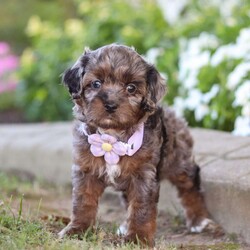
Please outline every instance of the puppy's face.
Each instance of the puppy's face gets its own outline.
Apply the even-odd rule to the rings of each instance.
[[[75,115],[82,118],[87,124],[104,129],[114,129],[123,130],[137,124],[154,111],[157,103],[163,96],[165,92],[165,88],[164,81],[154,67],[146,62],[142,57],[129,47],[116,45],[109,45],[94,51],[86,51],[78,60],[73,67],[69,69],[65,72],[63,80],[68,87],[71,95],[75,102]]]

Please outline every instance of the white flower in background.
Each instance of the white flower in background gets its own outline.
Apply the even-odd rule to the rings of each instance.
[[[184,99],[180,97],[176,97],[174,100],[174,102],[173,107],[177,116],[182,117],[184,114],[185,107],[185,103]]]
[[[220,88],[218,84],[214,84],[209,92],[208,92],[203,95],[203,102],[208,104],[211,100],[213,98],[218,94]]]
[[[245,28],[241,29],[240,33],[236,41],[237,41],[237,44],[245,44],[249,45],[250,41],[250,28]],[[249,46],[248,47],[249,49]]]
[[[157,0],[158,6],[162,9],[164,18],[169,24],[174,25],[180,19],[180,15],[183,10],[187,5],[191,3],[192,5],[192,1],[188,0],[177,0],[179,1],[171,0]],[[222,17],[227,21],[231,18],[233,9],[237,6],[241,6],[239,5],[242,4],[242,1],[236,0],[212,0],[209,2],[205,1],[205,4],[208,5],[213,6],[218,8]],[[204,1],[199,0],[199,4],[202,6],[204,5]]]
[[[211,65],[214,67],[218,66],[220,63],[229,57],[230,51],[233,51],[234,50],[234,46],[233,44],[230,44],[226,45],[220,46],[212,56],[211,59]]]
[[[199,36],[200,44],[203,46],[201,47],[202,49],[205,48],[214,49],[218,47],[219,45],[219,39],[213,34],[208,33],[206,32],[202,32]]]
[[[228,72],[226,87],[234,93],[235,97],[233,104],[241,109],[241,115],[235,121],[235,127],[234,134],[241,135],[250,135],[250,79],[248,80],[250,72],[250,28],[242,28],[239,34],[235,41],[220,46],[221,42],[217,37],[209,33],[203,32],[198,36],[190,39],[180,38],[179,43],[180,50],[179,55],[179,70],[178,79],[181,84],[179,91],[180,95],[186,97],[175,97],[173,106],[178,116],[183,116],[185,110],[190,110],[194,112],[194,117],[196,121],[202,121],[205,116],[210,115],[210,119],[214,120],[218,119],[218,114],[221,103],[218,104],[216,99],[221,87],[223,90],[224,86],[219,83],[215,83],[210,86],[210,90],[206,93],[202,93],[198,88],[199,81],[198,77],[202,68],[205,66],[219,67],[226,66],[222,69],[228,70],[228,64],[219,65],[223,62],[231,63],[235,68],[230,72]],[[237,19],[233,14],[234,8],[244,8],[245,0],[212,0],[209,2],[202,0],[198,0],[198,4],[202,7],[205,3],[209,7],[218,7],[223,21],[226,26],[238,26]],[[170,25],[180,25],[192,17],[184,15],[184,19],[180,19],[181,11],[187,6],[192,4],[191,0],[182,0],[178,1],[170,0],[157,0],[158,4],[162,8],[165,18]],[[154,64],[157,58],[157,51],[150,51],[149,56]],[[217,105],[210,107],[211,99]],[[196,13],[194,11],[192,16],[193,20]]]
[[[190,54],[197,54],[201,52],[202,50],[207,49],[214,49],[218,47],[219,43],[218,39],[215,35],[205,32],[201,32],[198,37],[195,37],[188,40],[187,46],[187,50],[189,53]]]
[[[224,18],[226,17],[230,17],[234,8],[238,5],[241,4],[241,1],[237,0],[210,0],[210,4],[216,6],[214,7],[218,7],[220,11],[220,13]]]
[[[164,72],[159,72],[161,76],[165,81],[167,84],[168,79],[168,75]]]
[[[250,117],[244,117],[240,116],[236,118],[233,134],[235,135],[242,136],[250,136]]]
[[[204,94],[198,89],[194,89],[190,90],[186,99],[180,98],[182,97],[175,97],[173,106],[178,116],[183,116],[185,108],[186,109],[195,111],[194,112],[196,121],[201,121],[205,115],[209,114],[210,113],[208,104],[211,100],[213,98],[218,94],[220,88],[218,84],[214,84],[210,91]],[[211,114],[212,119],[217,119],[218,115],[217,111],[212,111]]]
[[[250,80],[246,80],[241,86],[239,86],[235,93],[235,99],[233,103],[234,106],[243,106],[250,102]]]
[[[201,121],[204,117],[206,115],[210,113],[208,103],[209,103],[211,99],[215,97],[219,91],[219,87],[216,83],[211,89],[210,91],[204,94],[198,89],[193,89],[189,91],[187,98],[183,100],[183,99],[179,97],[175,98],[174,103],[174,107],[177,112],[181,115],[183,114],[185,109],[194,110],[194,113],[196,121]],[[218,116],[217,112],[214,111],[213,115],[214,119]]]
[[[250,135],[250,81],[245,81],[236,91],[235,96],[236,98],[233,104],[234,105],[238,106],[242,106],[242,108],[241,112],[242,116],[237,117],[236,121],[235,122],[235,128],[233,132],[235,135],[248,136]]]
[[[194,113],[196,121],[201,121],[204,117],[205,116],[208,114],[209,114],[209,109],[208,105],[204,104],[200,104],[202,105],[197,106]]]
[[[238,56],[244,58],[242,59],[246,59],[249,55],[250,51],[250,28],[245,28],[241,29],[238,38],[237,36],[235,47],[236,45],[236,52],[234,53],[238,53]]]
[[[159,5],[163,12],[164,19],[171,25],[173,25],[178,21],[180,14],[185,7],[188,3],[190,1],[186,0],[180,0],[176,1],[172,0],[157,0],[158,5]]]
[[[214,68],[215,67],[225,60],[228,59],[249,59],[250,47],[250,28],[245,28],[240,31],[240,33],[238,37],[237,36],[236,43],[234,44],[232,43],[225,45],[220,46],[213,55],[211,59],[211,64]]]
[[[236,66],[234,70],[229,74],[227,83],[227,87],[231,90],[232,90],[238,86],[241,82],[244,77],[246,77],[248,72],[250,72],[250,62],[243,62]]]
[[[174,107],[178,114],[182,115],[185,109],[193,110],[195,117],[196,121],[201,121],[206,115],[210,113],[208,103],[216,96],[219,91],[219,84],[214,84],[210,91],[204,94],[198,89],[193,88],[198,85],[198,75],[202,67],[209,64],[210,60],[210,51],[207,49],[214,49],[218,46],[219,42],[217,37],[208,33],[204,32],[197,37],[187,40],[184,39],[180,40],[181,52],[179,58],[179,74],[178,78],[183,84],[183,88],[188,91],[188,96],[184,99],[179,98],[175,98],[174,103]],[[214,117],[219,115],[214,113]],[[181,93],[181,87],[180,90]]]
[[[243,117],[250,117],[250,101],[244,105],[241,112]]]
[[[191,89],[197,85],[198,83],[198,77],[197,79],[199,71],[193,69],[186,73],[186,77],[180,78],[179,79],[182,83],[185,88],[187,89]]]
[[[210,115],[212,120],[217,120],[218,118],[218,112],[216,110],[212,110],[211,114]]]
[[[219,1],[220,3],[219,8],[220,6],[220,12],[223,17],[230,17],[234,8],[238,5],[239,5],[240,0],[239,2],[239,0],[224,0],[223,2]]]
[[[179,68],[180,69],[179,74],[179,80],[182,81],[185,86],[189,89],[197,85],[197,78],[200,68],[201,68],[209,63],[210,56],[210,52],[208,51],[204,51],[200,53],[195,55],[190,54],[186,52],[180,55]]]
[[[200,90],[196,89],[193,89],[189,91],[187,99],[185,101],[185,107],[190,110],[195,110],[197,106],[199,106],[202,102],[203,95]]]
[[[250,58],[250,28],[244,28],[242,29],[241,30],[239,36],[238,36],[236,41],[237,51],[242,58],[246,60],[249,60]]]
[[[151,63],[154,64],[156,64],[157,60],[158,57],[164,52],[162,48],[152,48],[148,50],[145,56],[146,60]]]
[[[202,32],[198,37],[187,40],[182,38],[180,41],[181,52],[179,58],[179,73],[178,78],[183,84],[187,89],[191,89],[197,85],[198,81],[197,77],[200,69],[204,66],[209,64],[210,58],[210,51],[206,49],[215,49],[218,45],[218,41],[217,37],[206,32]]]

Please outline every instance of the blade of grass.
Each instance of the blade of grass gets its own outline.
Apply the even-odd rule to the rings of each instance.
[[[40,198],[38,205],[36,216],[38,217],[40,212],[42,200],[42,198]]]
[[[18,216],[17,220],[17,224],[20,222],[22,214],[23,209],[23,205],[24,193],[21,197],[19,207]]]
[[[9,201],[8,205],[7,203],[6,206],[7,208],[12,215],[13,217],[14,223],[16,223],[16,217],[11,207],[11,203],[12,203],[13,196],[11,194]]]

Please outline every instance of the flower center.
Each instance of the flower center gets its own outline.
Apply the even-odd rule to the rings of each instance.
[[[103,143],[102,145],[102,149],[107,152],[110,152],[112,149],[112,145],[109,143]]]

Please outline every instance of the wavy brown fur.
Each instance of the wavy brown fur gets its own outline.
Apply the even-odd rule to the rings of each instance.
[[[132,49],[126,46],[114,45],[109,45],[94,51],[86,51],[78,60],[74,66],[65,72],[64,81],[68,87],[75,104],[74,111],[76,119],[74,128],[72,181],[73,185],[73,207],[71,223],[59,234],[61,235],[83,232],[94,224],[98,206],[98,200],[107,186],[112,186],[117,190],[123,192],[127,205],[128,214],[126,223],[128,227],[125,239],[129,241],[140,242],[153,246],[156,227],[157,206],[160,180],[167,179],[177,187],[182,203],[185,209],[188,227],[198,226],[208,215],[199,186],[199,168],[194,162],[192,152],[193,141],[184,120],[177,118],[169,108],[162,109],[158,103],[165,93],[165,87],[164,82],[157,70]],[[84,122],[87,126],[88,134],[104,132],[115,136],[120,140],[126,142],[142,121],[145,125],[143,144],[138,152],[132,156],[122,156],[117,166],[112,167],[116,170],[109,171],[106,163],[102,157],[94,157],[89,150],[90,146],[87,141],[87,136],[82,132],[81,127]],[[131,94],[128,90],[129,83],[137,89]],[[94,84],[98,80],[98,89]]]

